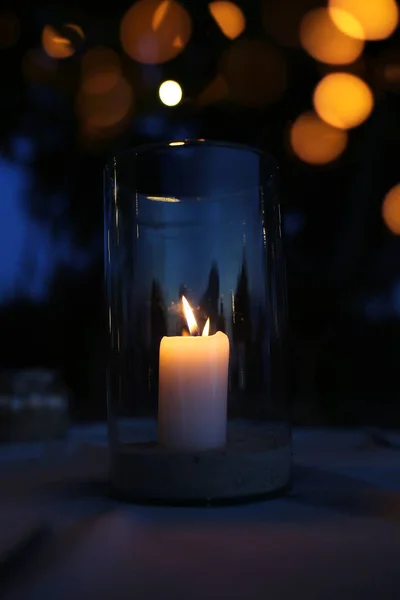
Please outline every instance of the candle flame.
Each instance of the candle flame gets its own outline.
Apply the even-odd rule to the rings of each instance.
[[[192,310],[185,296],[182,296],[182,300],[184,313],[187,321],[189,331],[191,335],[192,335],[197,332],[198,332],[198,326]]]
[[[205,324],[202,334],[202,336],[207,336],[209,335],[210,325],[210,319],[208,318]]]

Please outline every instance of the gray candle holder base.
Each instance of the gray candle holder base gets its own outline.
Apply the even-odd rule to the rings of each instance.
[[[140,502],[173,503],[182,504],[223,502],[273,494],[286,490],[290,484],[291,474],[291,449],[290,440],[286,430],[270,423],[263,425],[243,422],[237,423],[233,422],[228,425],[228,441],[224,448],[199,452],[181,452],[165,448],[152,441],[127,444],[113,455],[111,466],[111,481],[114,492],[124,498]]]

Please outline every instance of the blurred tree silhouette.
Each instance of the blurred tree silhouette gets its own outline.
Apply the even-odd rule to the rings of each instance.
[[[207,288],[200,302],[200,308],[203,315],[204,324],[208,317],[210,319],[211,327],[213,333],[218,319],[219,297],[219,273],[217,264],[214,262],[210,270]]]

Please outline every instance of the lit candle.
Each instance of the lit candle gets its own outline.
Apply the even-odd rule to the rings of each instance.
[[[226,441],[228,369],[229,359],[229,338],[220,331],[209,337],[209,319],[201,336],[191,334],[199,332],[195,318],[186,298],[182,297],[183,307],[191,335],[187,336],[163,337],[160,346],[159,393],[158,421],[159,425],[159,443],[167,447],[187,451],[196,451],[222,447]]]

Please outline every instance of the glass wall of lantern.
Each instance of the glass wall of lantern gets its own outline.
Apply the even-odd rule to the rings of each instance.
[[[280,212],[276,189],[277,166],[272,158],[248,147],[200,140],[173,142],[134,149],[112,158],[105,170],[105,276],[109,333],[108,380],[108,407],[111,483],[115,493],[133,500],[178,503],[229,501],[283,493],[290,485],[291,461],[290,427],[287,418],[285,354],[286,302],[285,273],[281,244]]]

